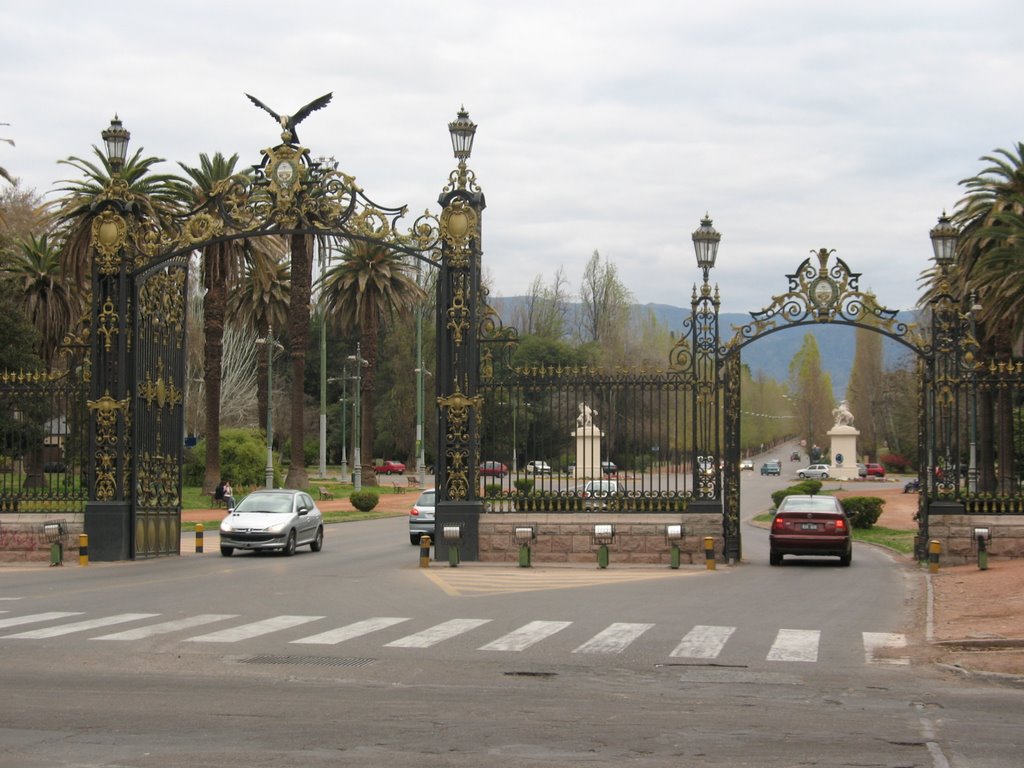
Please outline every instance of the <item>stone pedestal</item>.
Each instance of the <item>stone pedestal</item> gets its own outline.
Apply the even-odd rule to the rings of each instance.
[[[829,476],[842,480],[854,480],[858,478],[857,457],[857,438],[860,433],[854,426],[836,425],[827,434],[831,440],[831,446],[830,450],[832,471]]]
[[[581,480],[602,477],[601,466],[603,432],[597,427],[592,424],[576,428],[571,434],[575,439],[575,458],[574,479]]]

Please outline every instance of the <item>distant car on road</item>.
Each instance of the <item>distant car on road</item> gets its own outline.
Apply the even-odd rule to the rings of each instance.
[[[878,463],[867,463],[865,466],[866,472],[866,476],[871,477],[879,477],[884,478],[886,474],[884,466]]]
[[[495,461],[486,461],[481,463],[477,473],[481,476],[495,476],[503,479],[508,472],[508,466],[502,463]]]
[[[374,472],[378,474],[384,474],[388,475],[397,474],[403,474],[406,470],[406,465],[398,461],[388,460],[374,467]]]
[[[849,521],[839,500],[832,496],[812,495],[792,495],[784,498],[774,514],[770,529],[770,550],[769,561],[772,566],[782,565],[784,555],[836,556],[841,566],[850,566],[852,559],[852,544]]]
[[[624,486],[618,480],[592,480],[587,482],[577,491],[583,499],[583,506],[586,511],[606,509],[608,505],[607,497],[624,492]]]
[[[801,460],[801,455],[799,451],[793,451],[790,455],[790,460],[793,461],[797,461],[797,462]]]
[[[534,460],[527,463],[526,468],[527,473],[534,474],[552,474],[552,468],[547,462]]]
[[[430,488],[423,491],[409,512],[409,532],[411,544],[419,544],[421,536],[426,535],[433,537],[435,529],[435,488]]]
[[[797,472],[798,476],[802,479],[808,478],[824,480],[828,478],[831,471],[831,466],[827,464],[813,464]]]
[[[762,464],[760,471],[761,475],[781,475],[781,463],[777,461],[769,461]]]
[[[740,463],[740,470],[742,471],[746,470],[753,471],[754,467],[754,463],[752,459],[743,459]]]
[[[602,473],[605,475],[614,475],[618,473],[618,469],[617,465],[610,461],[602,461],[601,464]]]
[[[863,478],[867,477],[867,469],[865,465],[858,463],[857,466],[858,473],[858,477]]]

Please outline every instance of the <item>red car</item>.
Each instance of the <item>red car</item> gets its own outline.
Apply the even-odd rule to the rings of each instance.
[[[384,474],[388,475],[397,474],[403,474],[406,469],[406,465],[400,462],[390,460],[384,462],[381,464],[374,467],[374,472],[378,474]]]
[[[770,544],[770,566],[782,565],[784,555],[803,556],[837,556],[841,566],[850,566],[852,558],[852,541],[849,521],[839,500],[832,496],[791,495],[783,498],[773,517],[769,536]]]
[[[884,478],[886,474],[884,466],[878,463],[867,463],[865,466],[866,472],[866,476],[871,477],[879,477]]]
[[[495,461],[484,461],[478,469],[478,473],[481,477],[486,476],[495,476],[503,479],[508,472],[508,467],[503,463]]]

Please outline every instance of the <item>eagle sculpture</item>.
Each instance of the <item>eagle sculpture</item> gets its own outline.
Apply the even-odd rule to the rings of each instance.
[[[330,103],[333,93],[328,93],[303,106],[293,115],[280,115],[258,99],[251,95],[245,94],[254,105],[266,111],[279,123],[283,130],[281,138],[284,143],[298,143],[298,138],[294,127],[312,112],[321,109]]]

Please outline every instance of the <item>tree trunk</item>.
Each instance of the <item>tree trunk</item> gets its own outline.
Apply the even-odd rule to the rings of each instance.
[[[203,493],[213,493],[221,478],[220,445],[219,426],[224,326],[227,295],[227,288],[222,267],[222,245],[213,245],[206,249],[203,259],[203,272],[206,294],[203,301],[204,319],[204,357],[205,425],[206,466],[203,484]]]
[[[368,311],[364,317],[361,338],[361,349],[363,357],[367,362],[361,373],[361,425],[360,446],[362,467],[360,468],[363,486],[378,486],[376,475],[373,470],[373,458],[375,427],[374,409],[376,372],[378,352],[378,326],[376,313]]]
[[[289,308],[289,324],[290,356],[292,373],[290,438],[291,444],[290,456],[291,460],[285,483],[288,488],[307,490],[309,483],[305,466],[304,443],[305,432],[304,413],[304,388],[306,353],[309,340],[312,267],[312,237],[304,235],[292,235],[291,240],[291,296]]]

